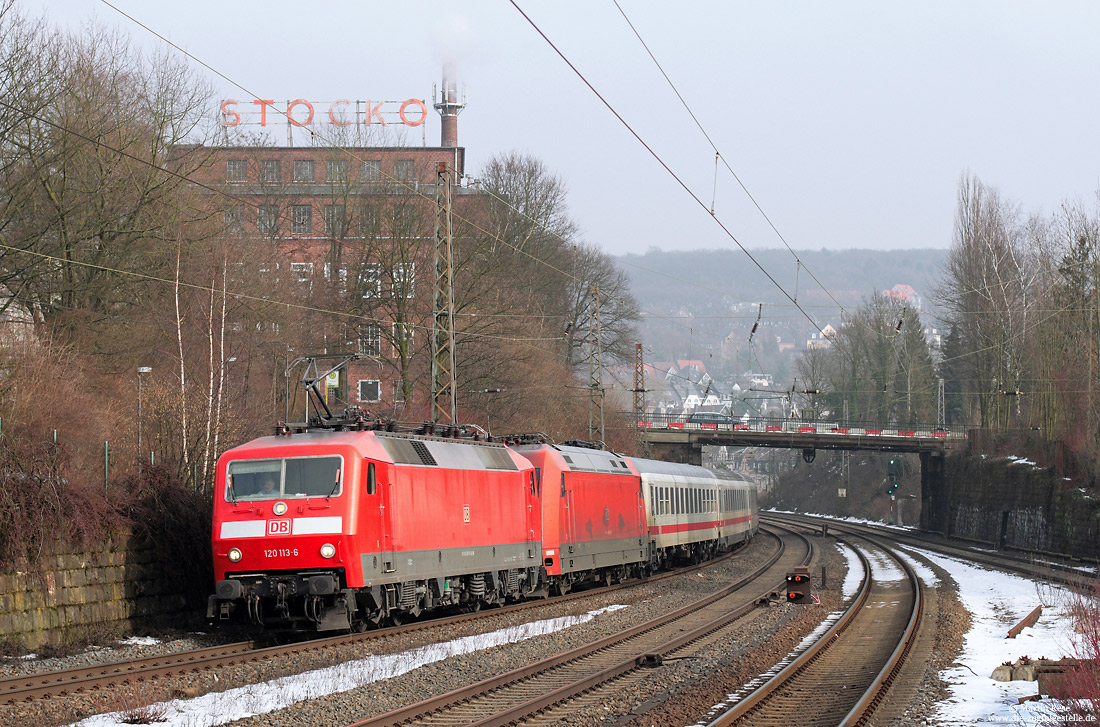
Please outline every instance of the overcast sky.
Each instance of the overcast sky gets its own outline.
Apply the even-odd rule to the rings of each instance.
[[[958,180],[968,170],[1030,212],[1050,212],[1065,198],[1091,204],[1100,183],[1099,2],[912,2],[666,2],[618,0],[722,154],[794,249],[948,247]],[[537,156],[567,183],[571,211],[588,239],[614,255],[648,249],[735,248],[708,210],[713,200],[715,215],[747,248],[782,245],[723,166],[715,183],[715,155],[611,0],[517,1],[535,23],[703,202],[700,207],[624,128],[509,2],[311,2],[194,0],[184,3],[111,0],[118,6],[262,98],[315,100],[322,112],[333,99],[425,99],[429,103],[444,60],[454,58],[469,103],[459,119],[459,144],[467,149],[467,174],[474,176],[490,156],[515,150]],[[144,48],[161,42],[98,0],[21,0],[23,8],[74,28],[91,18],[124,29]],[[440,144],[439,117],[432,111],[425,130],[429,146]],[[252,99],[215,77],[218,98]],[[405,142],[421,144],[419,128]]]

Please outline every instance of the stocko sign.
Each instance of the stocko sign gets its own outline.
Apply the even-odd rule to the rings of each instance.
[[[427,107],[424,101],[417,99],[408,99],[403,102],[389,101],[376,102],[341,99],[328,104],[327,112],[328,122],[337,126],[366,125],[396,123],[395,115],[405,126],[416,127],[425,123],[427,116]],[[268,106],[274,108],[275,100],[265,99],[252,100],[251,104],[258,108],[247,110],[238,110],[238,104],[247,103],[234,99],[226,99],[220,106],[223,126],[230,127],[246,124],[268,125]],[[304,99],[297,99],[286,103],[286,118],[289,125],[301,127],[313,124],[317,115],[315,103]],[[272,116],[281,117],[282,113],[275,109]],[[390,116],[390,123],[385,119]],[[279,121],[272,119],[273,124]],[[259,120],[253,120],[257,115]]]

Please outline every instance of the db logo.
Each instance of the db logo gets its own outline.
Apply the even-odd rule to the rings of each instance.
[[[290,520],[268,520],[267,535],[289,535],[291,532],[291,524]]]
[[[470,507],[466,504],[463,508],[463,523],[470,523]]]

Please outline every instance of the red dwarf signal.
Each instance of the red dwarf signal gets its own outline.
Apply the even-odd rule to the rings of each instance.
[[[800,603],[805,601],[809,598],[811,585],[808,567],[802,566],[798,566],[795,571],[786,575],[786,593],[788,602]]]

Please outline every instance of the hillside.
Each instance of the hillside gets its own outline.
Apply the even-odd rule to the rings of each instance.
[[[627,254],[616,259],[630,277],[632,290],[645,314],[639,329],[651,359],[699,358],[726,368],[752,368],[756,358],[772,358],[770,348],[799,351],[816,329],[775,286],[740,250],[704,250],[672,252],[650,250],[643,254]],[[874,292],[902,285],[912,286],[928,322],[934,287],[948,251],[942,249],[798,251],[804,266],[801,270],[787,249],[752,250],[753,256],[792,296],[797,286],[797,300],[819,326],[841,324],[843,313],[807,272],[807,267],[843,307],[855,307]],[[747,345],[750,331],[759,316],[761,329],[754,337],[755,352]]]
[[[681,252],[650,250],[643,254],[628,254],[617,258],[631,277],[634,293],[645,308],[651,306],[663,310],[730,305],[741,302],[790,303],[741,250],[700,250]],[[888,289],[899,283],[910,285],[927,300],[946,256],[944,249],[920,249],[893,251],[858,250],[822,251],[796,251],[804,264],[843,305],[855,304],[875,290]],[[800,271],[791,253],[785,249],[751,250],[754,258],[787,290],[793,292],[797,277],[799,301],[812,306],[831,302],[804,269]],[[717,292],[705,291],[678,281],[688,281]]]

